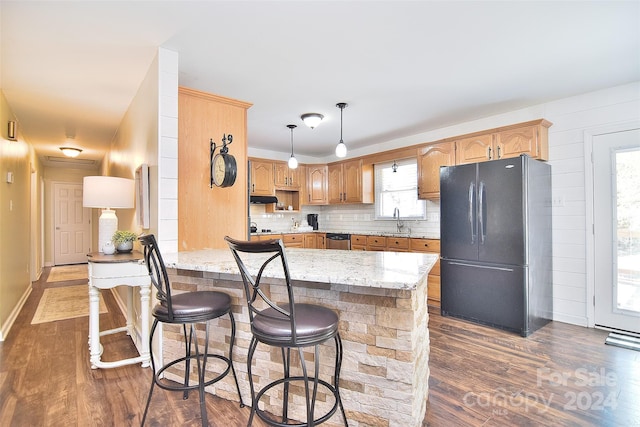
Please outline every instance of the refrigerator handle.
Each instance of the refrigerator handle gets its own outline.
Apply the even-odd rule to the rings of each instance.
[[[479,204],[478,208],[479,226],[479,236],[480,244],[484,244],[485,238],[485,232],[486,232],[485,228],[483,211],[484,199],[485,185],[482,180],[479,185],[478,204]]]
[[[470,227],[471,241],[471,245],[475,244],[475,239],[476,237],[474,225],[474,217],[473,200],[475,189],[475,183],[471,182],[469,186],[469,203],[468,218]]]

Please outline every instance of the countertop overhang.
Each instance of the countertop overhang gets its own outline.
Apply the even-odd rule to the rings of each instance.
[[[438,259],[438,255],[427,253],[349,251],[340,250],[287,248],[285,253],[292,280],[399,290],[414,290],[426,280],[429,272]],[[209,249],[204,250],[181,252],[163,255],[166,266],[170,268],[224,274],[239,275],[238,267],[229,249]],[[267,257],[262,254],[245,254],[247,268],[254,275]],[[274,263],[264,271],[263,278],[285,279],[280,263]]]

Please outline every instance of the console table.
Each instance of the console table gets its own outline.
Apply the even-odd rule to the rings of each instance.
[[[129,253],[118,253],[111,255],[95,252],[88,254],[89,304],[89,344],[91,368],[113,368],[131,364],[140,363],[142,367],[150,367],[149,333],[150,277],[141,252],[135,251]],[[103,347],[99,340],[101,336],[122,332],[126,332],[129,336],[134,336],[133,287],[139,288],[139,293],[141,309],[141,342],[139,356],[115,361],[101,361]],[[99,330],[99,294],[101,289],[110,289],[122,285],[127,286],[127,320],[125,326],[103,331]]]

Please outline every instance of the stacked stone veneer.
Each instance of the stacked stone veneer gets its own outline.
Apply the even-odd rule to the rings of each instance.
[[[425,416],[429,373],[429,348],[428,315],[426,300],[427,283],[426,277],[415,290],[395,290],[321,283],[299,282],[294,281],[296,302],[318,304],[335,310],[339,316],[344,355],[340,379],[341,394],[349,426],[420,426]],[[245,404],[250,405],[251,397],[247,373],[247,353],[251,335],[247,308],[240,276],[208,272],[168,269],[174,292],[216,289],[231,294],[236,326],[236,342],[233,354],[234,364]],[[256,389],[282,376],[282,357],[279,349],[259,344],[253,359],[252,371]],[[230,324],[228,316],[210,322],[210,353],[227,354],[230,338]],[[164,325],[163,334],[164,359],[173,359],[184,354],[181,331],[178,327]],[[332,383],[334,374],[335,348],[333,340],[320,347],[320,378]],[[295,419],[305,419],[304,390],[301,384],[290,388],[289,416]],[[223,380],[206,390],[225,399],[238,401],[238,396],[230,374]],[[261,400],[260,407],[279,416],[282,406],[282,387],[277,387]],[[285,285],[281,279],[264,279],[272,299],[278,303],[286,301]],[[320,387],[317,400],[316,417],[332,406],[333,397]],[[308,374],[313,375],[314,353],[312,346],[304,351]],[[292,376],[300,373],[297,351],[292,351]],[[344,425],[339,409],[326,425]],[[210,358],[208,369],[220,373],[221,364]],[[176,370],[174,379],[178,380],[182,374]],[[204,340],[204,330],[202,326],[200,340]],[[197,374],[194,368],[193,375],[194,382]]]

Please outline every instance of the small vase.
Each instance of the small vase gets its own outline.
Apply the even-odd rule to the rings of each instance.
[[[115,253],[116,248],[115,247],[111,241],[109,241],[105,243],[102,248],[102,252],[106,255],[110,255]]]
[[[119,253],[124,253],[131,252],[133,248],[133,243],[132,241],[128,241],[126,242],[120,243],[116,245],[116,248]]]

